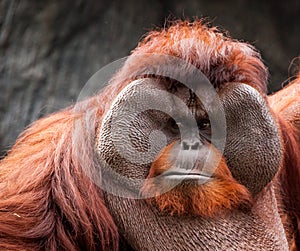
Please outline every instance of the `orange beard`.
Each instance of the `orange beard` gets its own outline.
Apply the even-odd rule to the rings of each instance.
[[[217,167],[210,180],[203,184],[198,184],[197,181],[189,180],[184,180],[170,190],[163,194],[161,191],[165,190],[166,187],[172,187],[169,181],[163,178],[151,179],[146,179],[146,180],[141,190],[141,193],[146,196],[153,193],[155,196],[147,200],[147,202],[158,207],[161,211],[166,212],[172,215],[185,215],[183,214],[197,215],[205,217],[212,217],[228,210],[241,209],[249,209],[252,203],[252,198],[247,188],[237,182],[232,176],[226,163],[223,157]],[[147,178],[152,178],[158,176],[173,166],[169,161],[168,155],[172,148],[173,144],[168,145],[153,163]],[[212,145],[211,147],[215,154],[220,154]]]

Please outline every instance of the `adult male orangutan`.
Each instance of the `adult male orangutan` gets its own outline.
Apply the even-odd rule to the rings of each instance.
[[[201,21],[177,21],[158,31],[152,31],[142,40],[110,82],[99,94],[64,110],[37,121],[22,133],[6,158],[0,163],[0,250],[232,250],[300,250],[300,245],[300,177],[300,97],[300,76],[286,88],[270,97],[266,96],[266,89],[268,74],[259,54],[251,45],[231,39],[214,28],[210,28]]]

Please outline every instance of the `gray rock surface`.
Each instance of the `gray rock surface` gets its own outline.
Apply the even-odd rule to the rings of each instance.
[[[288,69],[293,59],[300,55],[300,1],[292,0],[287,3],[281,1],[265,2],[240,0],[220,1],[202,1],[196,0],[176,1],[138,1],[130,0],[126,1],[66,0],[62,1],[54,0],[50,1],[26,0],[0,0],[0,155],[4,155],[7,150],[12,146],[18,134],[33,121],[43,116],[75,102],[80,91],[90,76],[106,64],[125,56],[135,47],[143,34],[152,28],[164,25],[166,17],[209,17],[214,24],[229,31],[232,37],[248,41],[257,47],[262,53],[264,59],[271,72],[271,80],[270,91],[279,89],[283,81],[292,76],[296,67],[296,59],[289,73]]]

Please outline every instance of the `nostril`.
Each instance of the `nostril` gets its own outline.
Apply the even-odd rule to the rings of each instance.
[[[182,149],[185,150],[189,150],[190,149],[190,145],[185,141],[183,141],[181,145],[182,145]]]
[[[183,140],[185,141],[182,141],[181,146],[182,150],[198,150],[200,147],[200,141],[197,140],[197,141],[192,140],[194,141]]]
[[[199,142],[195,142],[192,146],[191,144],[191,149],[194,150],[195,150],[199,149],[200,143]]]

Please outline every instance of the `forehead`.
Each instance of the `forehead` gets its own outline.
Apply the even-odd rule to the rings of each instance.
[[[154,86],[155,85],[160,89],[167,91],[169,96],[172,97],[172,94],[173,95],[181,99],[184,103],[189,105],[192,106],[198,106],[198,108],[203,108],[203,106],[201,100],[196,94],[193,90],[192,90],[186,85],[176,80],[168,78],[160,78],[153,82]]]
[[[194,93],[189,87],[189,86],[172,79],[153,76],[146,76],[148,77],[139,78],[133,81],[122,90],[111,106],[112,110],[120,110],[116,107],[127,107],[126,109],[142,111],[149,110],[156,110],[161,111],[172,116],[198,116],[207,118],[208,114],[218,114],[221,109],[218,95],[212,85],[207,86],[207,83],[199,81],[198,82],[194,81],[195,85],[190,86],[196,91]]]

